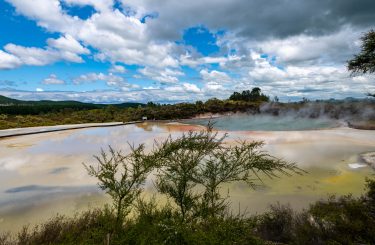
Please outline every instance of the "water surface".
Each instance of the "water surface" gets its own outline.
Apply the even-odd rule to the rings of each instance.
[[[310,130],[330,128],[336,127],[340,124],[336,121],[331,119],[325,118],[311,118],[305,117],[285,116],[281,117],[279,116],[265,115],[239,114],[227,116],[221,116],[216,118],[210,119],[193,119],[184,121],[184,123],[192,124],[205,125],[210,121],[214,122],[214,126],[216,129],[223,130],[235,131],[239,130],[244,131],[248,130],[261,131],[283,131],[306,130]]]
[[[154,141],[164,139],[170,135],[176,137],[188,130],[202,128],[188,125],[157,123],[144,123],[140,124],[103,128],[94,128],[16,137],[0,140],[0,231],[9,230],[18,230],[22,225],[39,223],[46,220],[57,213],[71,215],[75,212],[102,205],[109,201],[105,194],[97,188],[95,179],[87,175],[82,163],[95,163],[92,156],[99,153],[101,148],[106,149],[109,144],[116,149],[128,150],[128,142],[136,144],[145,143],[147,147],[151,147]],[[254,190],[243,184],[235,184],[223,186],[222,191],[229,194],[234,211],[246,209],[250,213],[264,212],[268,205],[277,201],[291,204],[293,208],[300,209],[308,206],[310,202],[327,197],[328,194],[345,194],[352,193],[357,196],[363,193],[365,177],[371,175],[375,172],[369,167],[360,163],[358,156],[364,152],[375,151],[375,131],[365,131],[346,128],[336,128],[323,130],[303,131],[240,131],[230,132],[226,142],[233,145],[238,139],[265,141],[264,149],[272,154],[285,160],[295,162],[309,173],[302,176],[284,177],[273,179],[264,179],[265,187]],[[148,180],[145,187],[147,195],[155,193],[152,181]]]

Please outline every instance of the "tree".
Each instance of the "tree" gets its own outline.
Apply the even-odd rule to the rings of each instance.
[[[262,93],[261,94],[261,89],[258,87],[256,87],[251,90],[245,90],[241,92],[243,93],[235,92],[229,97],[230,100],[239,101],[258,102],[263,102],[261,101],[268,102],[270,98]]]
[[[347,62],[347,66],[348,70],[352,72],[352,74],[359,73],[365,74],[368,73],[374,73],[375,71],[375,32],[374,30],[370,30],[370,31],[364,34],[361,38],[362,43],[361,46],[361,52],[352,59]],[[367,95],[375,97],[375,94],[369,94]]]
[[[251,96],[254,98],[256,98],[260,97],[261,93],[261,89],[258,87],[254,87],[256,88],[253,88],[251,92]]]
[[[362,43],[361,46],[361,52],[357,55],[351,60],[348,61],[348,65],[347,66],[348,70],[353,72],[356,73],[371,73],[375,72],[375,32],[374,30],[370,30],[369,32],[364,34],[361,38]]]
[[[173,199],[179,208],[182,222],[188,217],[216,217],[222,214],[228,207],[226,200],[220,193],[220,187],[224,184],[234,182],[244,182],[253,188],[261,179],[261,174],[271,177],[275,177],[277,173],[284,174],[299,173],[303,172],[293,163],[288,163],[273,157],[260,150],[262,142],[250,142],[242,141],[234,146],[225,144],[223,141],[227,136],[226,134],[220,137],[217,133],[213,132],[211,124],[207,130],[199,132],[189,132],[180,138],[176,139],[169,138],[158,146],[159,155],[161,159],[159,172],[156,184],[159,191],[164,194]]]
[[[148,175],[156,166],[155,156],[152,152],[147,155],[144,151],[144,145],[142,144],[137,147],[131,146],[130,147],[131,152],[125,156],[121,151],[116,151],[111,147],[109,147],[109,154],[102,150],[100,156],[94,156],[97,161],[96,166],[90,165],[84,165],[90,176],[96,177],[99,181],[98,185],[103,190],[110,195],[113,201],[113,206],[116,211],[116,227],[122,224],[123,219],[130,211],[131,206],[135,200],[140,194],[142,190],[142,187]]]
[[[183,134],[181,138],[173,139],[170,137],[159,145],[159,154],[161,156],[161,166],[156,184],[157,189],[162,193],[173,199],[179,208],[182,220],[183,222],[187,214],[193,210],[196,206],[197,201],[200,195],[194,192],[194,188],[197,186],[198,182],[196,178],[199,176],[199,166],[205,157],[209,156],[211,152],[220,147],[221,139],[217,139],[216,136],[212,137],[211,132],[195,132],[191,131],[186,134]]]

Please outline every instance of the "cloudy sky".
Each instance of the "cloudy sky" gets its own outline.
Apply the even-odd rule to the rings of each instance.
[[[355,97],[365,97],[366,92],[375,92],[375,76],[352,76],[346,71],[345,62],[359,51],[360,37],[363,33],[375,27],[375,0],[369,0],[73,0],[0,0],[0,94],[21,99],[32,99],[75,100],[108,103],[130,101],[141,101],[170,102],[204,100],[212,97],[225,98],[234,91],[240,91],[257,86],[271,96],[277,96],[285,101],[303,98],[320,99]]]

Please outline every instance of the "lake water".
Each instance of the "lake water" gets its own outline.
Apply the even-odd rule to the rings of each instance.
[[[101,148],[106,149],[109,144],[116,149],[127,149],[127,142],[136,144],[145,143],[149,148],[155,140],[161,140],[171,135],[177,137],[187,130],[198,130],[202,127],[189,125],[158,123],[141,123],[143,124],[74,130],[8,138],[0,140],[0,231],[17,230],[23,225],[39,223],[58,213],[69,215],[87,208],[101,206],[109,200],[97,187],[95,179],[87,175],[82,163],[95,163],[92,156],[99,153]],[[250,213],[264,212],[269,204],[277,202],[290,203],[293,208],[300,209],[308,206],[310,202],[326,197],[330,194],[345,194],[352,193],[357,196],[363,193],[365,177],[373,175],[375,171],[359,162],[359,154],[375,150],[375,131],[364,131],[341,127],[316,130],[282,131],[249,131],[255,128],[239,131],[230,131],[226,143],[233,144],[240,139],[265,141],[264,149],[272,154],[285,160],[295,162],[309,173],[302,176],[284,177],[273,179],[264,179],[265,187],[254,190],[243,184],[234,184],[222,187],[222,191],[229,194],[234,211],[246,210]],[[146,183],[146,196],[155,193],[151,180]],[[215,127],[220,128],[217,123]]]
[[[287,116],[279,117],[280,116],[264,115],[238,114],[227,116],[222,116],[215,118],[209,119],[205,118],[199,119],[193,119],[182,121],[185,123],[191,124],[206,125],[210,121],[214,122],[214,126],[216,129],[223,130],[235,131],[239,130],[244,131],[248,130],[263,131],[285,131],[306,130],[310,130],[330,128],[336,127],[341,124],[337,121],[326,118],[315,118]]]

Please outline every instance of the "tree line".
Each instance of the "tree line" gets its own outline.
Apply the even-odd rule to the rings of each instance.
[[[243,112],[258,113],[261,104],[265,102],[265,97],[258,88],[259,96],[252,97],[251,101],[247,97],[221,100],[216,98],[210,99],[204,102],[200,101],[193,103],[161,104],[150,102],[146,104],[127,103],[116,105],[103,105],[80,103],[68,103],[62,104],[62,102],[54,104],[49,103],[37,104],[16,104],[0,106],[0,129],[39,126],[48,126],[61,124],[98,123],[104,122],[119,121],[125,122],[141,120],[144,116],[151,120],[173,120],[190,118],[200,114],[207,113]],[[246,94],[249,92],[245,91],[241,94]]]

